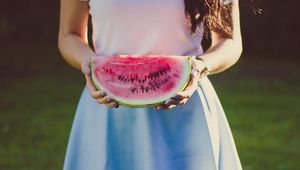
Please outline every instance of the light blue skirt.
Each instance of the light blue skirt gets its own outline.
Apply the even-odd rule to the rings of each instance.
[[[197,90],[185,105],[176,107],[169,110],[156,110],[153,108],[130,108],[122,106],[110,109],[103,105],[97,103],[89,94],[87,88],[85,88],[79,102],[73,124],[68,144],[64,165],[64,170],[238,170],[242,169],[230,128],[220,102],[211,83],[207,77],[203,77],[199,82]]]

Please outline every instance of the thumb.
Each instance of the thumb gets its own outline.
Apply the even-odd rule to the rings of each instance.
[[[81,64],[81,69],[82,73],[86,75],[90,75],[91,73],[90,65],[88,61],[83,61]]]

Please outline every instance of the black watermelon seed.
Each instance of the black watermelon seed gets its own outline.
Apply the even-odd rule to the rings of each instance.
[[[154,79],[158,78],[157,77],[156,73],[153,73],[153,74]]]
[[[157,77],[161,76],[160,75],[159,71],[156,72]]]
[[[138,90],[137,88],[131,88],[131,92],[134,93],[136,92],[137,94]]]
[[[142,94],[143,92],[144,94],[144,90],[145,90],[143,85],[141,85]]]
[[[157,87],[153,86],[153,89],[156,90],[156,88]]]
[[[146,92],[148,93],[149,87],[148,85],[146,88]]]
[[[151,90],[155,90],[154,89],[151,85],[150,88]]]
[[[162,75],[164,74],[161,68],[159,72],[161,76]]]
[[[148,85],[150,86],[151,90],[156,90],[152,82],[149,82]]]

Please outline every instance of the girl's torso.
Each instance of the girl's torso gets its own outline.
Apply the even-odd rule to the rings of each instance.
[[[191,35],[190,27],[185,14],[184,0],[110,0],[90,0],[89,3],[93,27],[93,39],[95,50],[98,55],[129,54],[134,54],[145,55],[149,54],[182,55],[199,55],[203,53],[201,45],[203,30],[202,24],[195,35]]]

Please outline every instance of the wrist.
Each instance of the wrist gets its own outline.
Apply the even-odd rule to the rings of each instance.
[[[196,64],[202,66],[199,68],[203,68],[200,70],[200,77],[202,77],[210,75],[212,70],[211,71],[211,67],[208,65],[207,61],[200,56],[195,56],[195,60],[196,60],[198,64]]]
[[[82,62],[91,62],[94,57],[97,57],[97,55],[93,54],[92,55],[86,56],[84,56]]]
[[[87,75],[91,74],[90,73],[90,65],[92,61],[93,63],[93,58],[96,56],[86,56],[86,58],[85,56],[81,62],[81,69],[82,73],[83,73]]]

